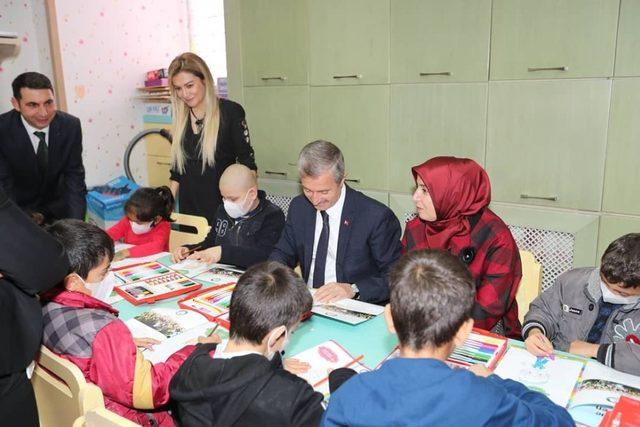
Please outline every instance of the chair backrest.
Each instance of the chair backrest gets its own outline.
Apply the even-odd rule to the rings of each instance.
[[[171,252],[179,246],[198,243],[204,240],[209,231],[209,226],[206,218],[187,214],[173,213],[172,218],[175,222],[172,223],[172,229],[170,235],[169,247]],[[178,230],[174,228],[182,228],[179,226],[186,226],[189,228],[196,230],[193,232]]]
[[[520,322],[524,322],[524,315],[528,312],[530,303],[541,293],[542,271],[542,264],[538,263],[531,252],[519,250],[522,266],[522,278],[516,296],[518,306]]]
[[[101,390],[95,384],[87,383],[79,368],[71,362],[55,354],[42,345],[31,381],[34,388],[41,426],[71,426],[77,418],[89,410],[98,407],[104,407],[104,402]]]
[[[74,422],[73,427],[139,427],[139,425],[105,408],[96,408],[87,412],[84,416],[79,418]]]

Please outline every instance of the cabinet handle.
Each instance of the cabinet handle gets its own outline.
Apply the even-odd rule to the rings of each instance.
[[[277,171],[273,171],[265,170],[265,174],[274,175],[287,176],[287,173],[285,172]]]
[[[362,74],[353,74],[351,75],[335,75],[334,74],[333,79],[352,79],[350,78],[360,79],[363,77]]]
[[[521,200],[522,199],[534,199],[541,200],[556,201],[558,200],[558,196],[537,196],[525,194],[524,193],[520,195]]]
[[[420,72],[419,75],[422,76],[452,76],[452,73],[449,71],[445,71],[443,72]]]
[[[290,166],[298,166],[297,163],[291,162],[286,163]]]
[[[266,77],[261,77],[261,80],[266,81],[273,80],[286,81],[288,77],[284,76],[264,76]]]
[[[360,183],[360,179],[356,178],[352,178],[350,179],[345,179],[345,181],[351,183],[355,183],[359,184]]]
[[[165,166],[169,166],[172,164],[168,162],[162,162],[156,161],[156,164],[159,165]]]
[[[568,71],[569,67],[567,66],[560,66],[556,67],[529,67],[528,70],[529,72],[546,71]]]

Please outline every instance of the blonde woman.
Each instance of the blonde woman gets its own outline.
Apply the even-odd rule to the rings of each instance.
[[[219,192],[219,179],[223,171],[231,164],[241,163],[253,170],[257,169],[243,107],[234,102],[217,97],[211,72],[204,61],[198,55],[188,52],[176,57],[169,66],[169,76],[173,113],[172,132],[173,136],[170,185],[174,197],[179,201],[179,212],[206,217],[212,226],[218,207],[221,203],[221,196]]]

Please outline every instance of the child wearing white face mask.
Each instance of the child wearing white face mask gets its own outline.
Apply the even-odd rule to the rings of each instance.
[[[186,346],[173,354],[163,363],[152,364],[143,357],[139,347],[151,347],[156,341],[150,338],[134,338],[124,322],[118,318],[118,311],[108,304],[96,298],[94,292],[97,284],[104,280],[114,254],[114,245],[109,236],[95,225],[76,220],[60,220],[46,230],[64,247],[71,271],[59,286],[41,296],[43,319],[42,343],[56,353],[77,365],[87,380],[101,388],[107,408],[141,425],[174,426],[168,411],[162,409],[169,400],[169,381],[180,365],[196,347],[192,345]],[[215,342],[214,337],[200,338],[206,342]]]
[[[523,326],[523,336],[527,348],[533,355],[544,356],[556,349],[594,358],[613,368],[640,376],[640,366],[637,362],[640,358],[640,233],[631,233],[617,239],[609,245],[602,257],[600,268],[579,268],[566,272],[558,277],[553,287],[547,290],[532,302]]]
[[[117,223],[106,231],[113,240],[133,245],[132,247],[116,252],[114,259],[116,261],[130,257],[142,257],[169,250],[170,225],[174,204],[174,199],[170,190],[166,185],[155,188],[143,187],[134,192],[124,205],[125,216]]]
[[[239,279],[230,302],[230,339],[217,345],[199,345],[175,375],[170,384],[170,394],[174,403],[172,414],[179,425],[184,427],[208,425],[318,426],[323,413],[322,402],[323,396],[317,392],[304,380],[283,369],[280,354],[286,345],[289,334],[296,328],[303,314],[312,308],[312,298],[302,279],[289,268],[276,262],[265,262],[249,268]]]
[[[172,260],[177,263],[186,257],[208,263],[217,263],[230,264],[245,268],[267,260],[279,238],[284,227],[285,219],[283,212],[274,204],[266,199],[266,194],[259,189],[255,173],[244,165],[234,164],[226,169],[220,178],[219,187],[223,200],[216,213],[215,222],[205,239],[200,243],[178,247],[172,252]],[[189,254],[196,247],[198,252]]]

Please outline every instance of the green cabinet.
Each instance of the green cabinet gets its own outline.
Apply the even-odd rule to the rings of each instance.
[[[566,77],[603,77],[612,75],[618,19],[619,0],[494,0],[493,4],[490,76],[492,80],[511,79],[536,79]]]
[[[620,10],[620,17],[617,44],[616,52],[615,71],[615,76],[640,76],[640,2],[636,0],[622,0]]]
[[[616,215],[602,215],[600,219],[600,225],[598,239],[598,248],[597,257],[599,266],[599,261],[609,244],[616,239],[628,233],[640,233],[640,218],[636,217],[631,217]]]
[[[497,201],[542,205],[599,211],[601,204],[610,91],[611,85],[609,80],[582,79],[512,82],[493,82],[489,84],[489,100],[486,165],[491,179],[493,199]]]
[[[309,141],[309,89],[305,86],[292,86],[288,87],[245,87],[245,105],[252,143],[254,147],[260,177],[298,181],[297,160],[301,147]]]
[[[391,50],[391,83],[404,83],[464,81],[486,81],[488,77],[488,67],[491,14],[491,0],[391,0],[391,26],[390,30]]]
[[[640,77],[631,79],[616,79],[613,84],[613,88],[609,128],[606,158],[603,205],[603,211],[628,214],[640,214],[640,192],[638,188],[640,181],[640,168],[638,162],[640,158],[640,122],[638,114],[640,106]]]
[[[484,161],[486,130],[487,83],[463,83],[459,84],[431,84],[391,85],[389,161],[389,187],[392,191],[411,192],[415,185],[410,168],[434,156],[447,155],[472,158],[482,165]]]
[[[383,190],[387,189],[388,171],[387,173],[389,104],[389,87],[385,85],[367,85],[369,86],[315,87],[310,88],[310,125],[311,139],[322,139],[330,141],[340,147],[345,157],[346,168],[348,183],[357,188]]]
[[[379,83],[388,83],[389,76],[389,0],[310,0],[309,7],[309,69],[311,85],[349,85]]]
[[[243,68],[244,86],[271,85],[299,85],[308,83],[308,45],[307,0],[242,0],[241,5]]]

